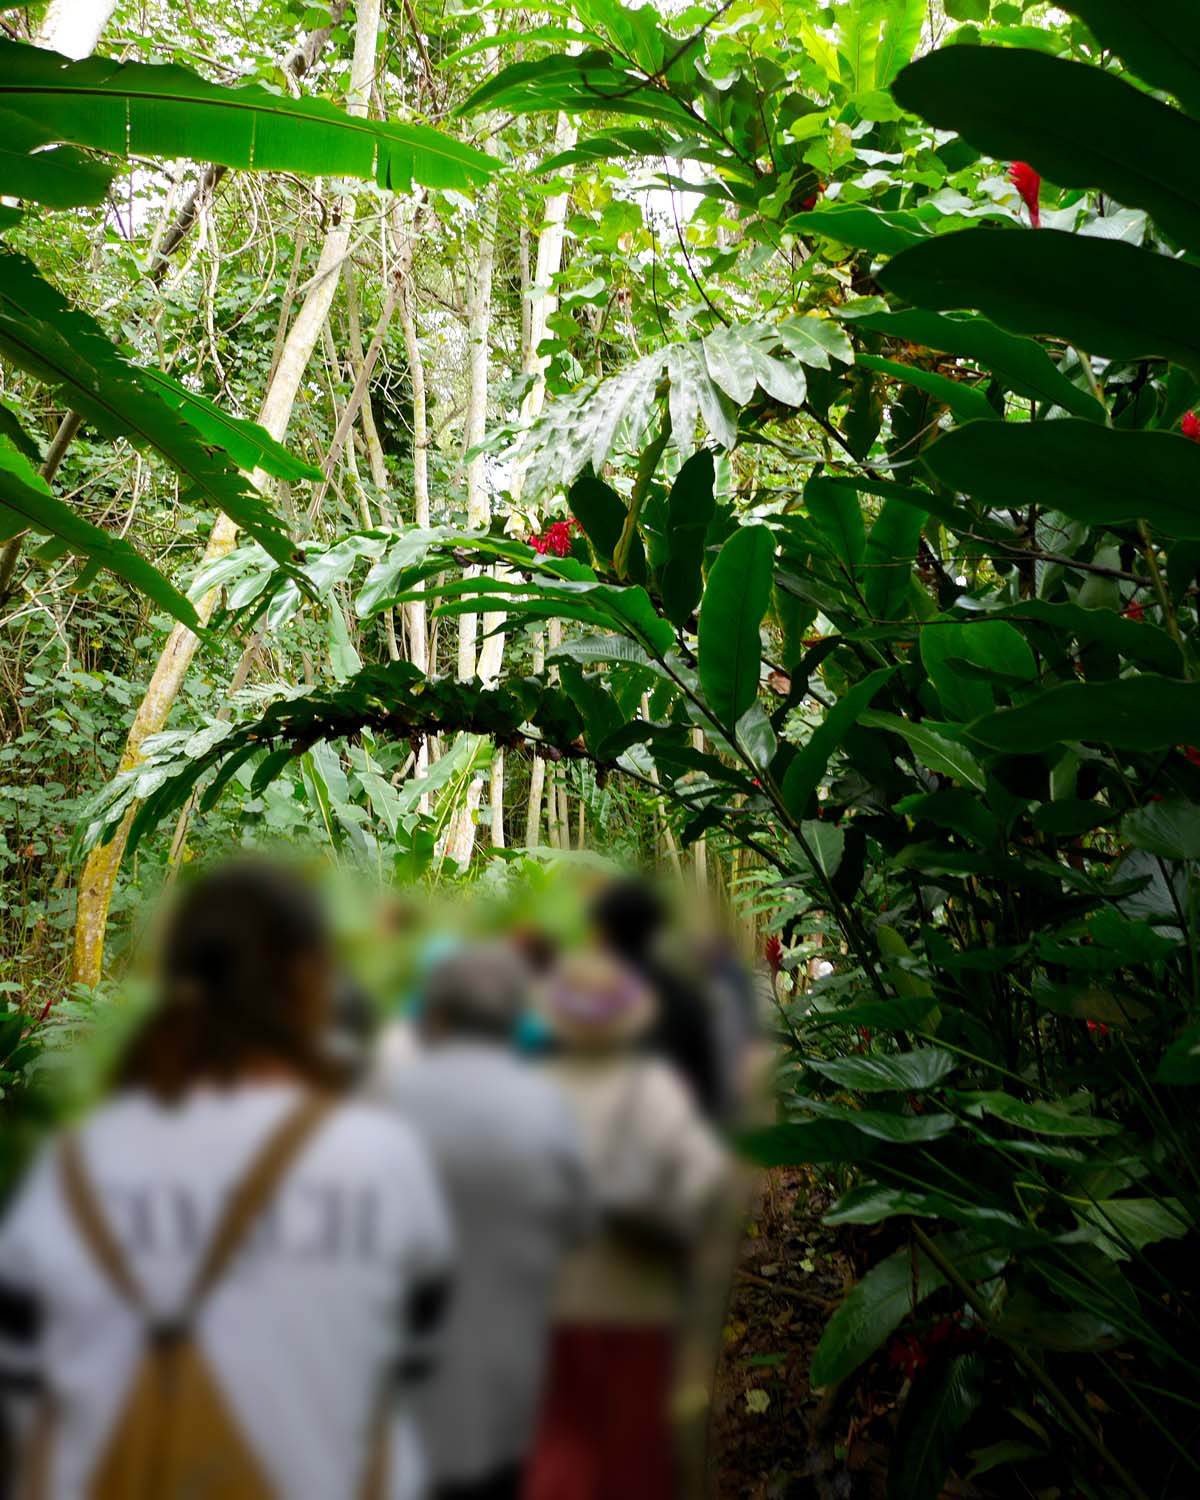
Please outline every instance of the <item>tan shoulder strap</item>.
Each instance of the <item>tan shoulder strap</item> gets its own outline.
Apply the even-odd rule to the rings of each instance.
[[[77,1133],[72,1133],[63,1140],[59,1158],[61,1182],[67,1204],[82,1238],[97,1262],[120,1295],[135,1309],[144,1310],[142,1292],[133,1277],[124,1254],[101,1207],[83,1163],[80,1141]]]
[[[287,1114],[276,1130],[272,1133],[231,1195],[193,1283],[187,1302],[187,1313],[193,1313],[219,1280],[243,1244],[255,1221],[273,1197],[291,1165],[336,1102],[331,1094],[314,1093],[305,1097],[295,1109]]]
[[[188,1320],[220,1279],[284,1177],[288,1169],[335,1103],[331,1095],[317,1093],[306,1096],[273,1131],[232,1193],[189,1292],[182,1321]],[[60,1158],[62,1184],[69,1209],[86,1244],[118,1293],[135,1309],[145,1312],[145,1300],[96,1196],[84,1166],[78,1137],[70,1134],[63,1143]]]

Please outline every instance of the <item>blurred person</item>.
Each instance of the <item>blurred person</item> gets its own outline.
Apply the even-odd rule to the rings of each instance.
[[[667,1500],[678,1491],[674,1437],[670,1417],[675,1357],[691,1261],[726,1177],[725,1155],[684,1082],[668,1062],[638,1050],[639,1040],[653,1022],[653,995],[638,975],[600,952],[565,959],[547,985],[545,1008],[564,1050],[546,1069],[576,1105],[585,1132],[593,1191],[601,1218],[600,1235],[567,1258],[555,1297],[555,1333],[545,1403],[524,1500]]]
[[[666,958],[662,947],[667,925],[667,909],[655,890],[645,879],[629,877],[612,881],[593,899],[590,915],[595,932],[603,946],[639,976],[652,992],[656,1014],[644,1040],[645,1046],[673,1064],[693,1092],[696,1101],[709,1119],[719,1116],[723,1101],[723,1074],[715,1019],[702,987]]]
[[[421,1413],[438,1500],[511,1500],[519,1496],[543,1383],[554,1280],[564,1255],[589,1231],[591,1216],[582,1136],[570,1106],[560,1090],[514,1053],[514,1032],[529,995],[528,971],[509,945],[466,945],[437,964],[426,978],[420,1006],[421,1056],[389,1077],[387,1097],[426,1141],[445,1186],[460,1255],[442,1361],[421,1402]]]
[[[379,1108],[347,1101],[330,1089],[340,1070],[326,1049],[333,977],[324,915],[307,888],[269,865],[237,864],[206,875],[179,897],[163,939],[160,1003],[138,1030],[121,1063],[115,1097],[45,1149],[0,1228],[0,1375],[33,1394],[19,1454],[23,1498],[42,1500],[210,1497],[214,1500],[402,1499],[419,1493],[418,1454],[396,1388],[399,1371],[414,1374],[432,1352],[447,1280],[450,1234],[430,1161],[411,1129]]]

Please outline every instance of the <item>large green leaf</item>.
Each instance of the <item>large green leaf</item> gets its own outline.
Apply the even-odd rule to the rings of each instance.
[[[1001,325],[1019,333],[1056,335],[1095,355],[1131,360],[1160,355],[1200,372],[1200,269],[1165,255],[1117,241],[1044,229],[1037,231],[976,228],[931,238],[901,253],[877,274],[879,282],[892,292],[921,307],[936,309],[977,308]]]
[[[1044,348],[1032,339],[1008,333],[986,317],[966,314],[943,314],[917,309],[876,314],[854,319],[855,325],[917,346],[938,350],[975,361],[1019,395],[1049,404],[1057,404],[1078,417],[1103,421],[1106,413],[1094,396],[1078,387],[1062,373]]]
[[[154,448],[184,477],[196,499],[224,511],[279,561],[290,566],[293,548],[283,526],[246,479],[196,428],[168,405],[152,382],[143,381],[139,369],[122,359],[97,325],[83,313],[69,307],[54,288],[40,278],[26,259],[9,253],[0,255],[0,351],[14,363],[61,391],[70,404],[109,436],[127,436],[136,446]]]
[[[798,214],[787,223],[786,230],[797,235],[827,237],[875,255],[896,255],[928,237],[928,232],[915,215],[896,211],[889,212],[851,204],[832,204]]]
[[[1178,798],[1150,802],[1126,815],[1121,822],[1121,834],[1135,848],[1145,850],[1160,857],[1177,860],[1200,860],[1200,805]]]
[[[234,89],[212,84],[178,65],[154,65],[95,57],[73,62],[55,53],[0,39],[0,106],[53,125],[53,139],[103,150],[119,156],[184,157],[240,168],[374,179],[381,186],[404,192],[416,181],[433,188],[463,189],[487,179],[499,161],[430,127],[359,119],[321,100],[288,98],[251,84]]]
[[[996,711],[973,722],[967,732],[976,742],[1006,753],[1040,752],[1071,741],[1105,743],[1120,749],[1140,751],[1162,750],[1177,745],[1200,745],[1200,684],[1146,674],[1112,681],[1091,683],[1075,682],[1052,688],[1020,706]]]
[[[982,391],[947,376],[896,360],[860,353],[855,361],[859,365],[915,386],[946,406],[962,420],[986,419],[995,414],[994,410]]]
[[[0,435],[0,530],[7,538],[28,527],[43,534],[60,538],[70,550],[113,572],[183,623],[199,629],[195,607],[128,542],[90,523],[52,494],[48,485],[16,448]]]
[[[1062,187],[1102,189],[1122,204],[1145,209],[1162,229],[1189,248],[1200,249],[1200,194],[1191,165],[1200,154],[1200,124],[1091,63],[1067,61],[1033,49],[976,47],[936,50],[905,68],[892,89],[899,104],[938,127],[957,130],[976,148],[1003,159],[1025,160]]]
[[[865,574],[864,596],[869,610],[876,620],[890,623],[907,614],[911,579],[920,549],[922,532],[928,513],[894,497],[885,502],[868,535],[864,564]]]
[[[805,508],[817,528],[830,544],[839,561],[843,564],[850,579],[854,578],[865,557],[866,535],[859,495],[855,489],[820,475],[813,475],[805,485],[804,498]]]
[[[1032,501],[1095,525],[1131,525],[1141,518],[1171,537],[1200,539],[1200,446],[1170,432],[1105,428],[1075,419],[1033,423],[973,422],[951,431],[924,450],[923,461],[941,483],[998,507],[1027,507]]]
[[[985,1365],[980,1353],[963,1354],[918,1375],[905,1401],[889,1463],[888,1500],[937,1500],[942,1494],[960,1434],[983,1400]]]
[[[1139,0],[1135,5],[1123,0],[1062,0],[1062,8],[1084,20],[1104,46],[1116,50],[1143,79],[1174,94],[1193,115],[1200,116],[1200,38],[1196,26],[1196,12],[1191,0]]]
[[[870,1270],[848,1295],[829,1322],[814,1355],[810,1373],[811,1384],[817,1388],[832,1386],[847,1378],[884,1343],[915,1306],[946,1284],[943,1275],[923,1254],[902,1247]],[[940,1252],[967,1281],[986,1280],[999,1272],[1008,1260],[1008,1251],[992,1246],[974,1232],[964,1231],[941,1236],[936,1242]]]
[[[688,622],[700,601],[703,589],[702,569],[705,533],[714,513],[714,462],[712,452],[702,448],[684,463],[672,486],[668,499],[665,532],[669,556],[659,575],[664,612],[674,625],[681,627]]]
[[[0,193],[7,197],[35,201],[53,209],[98,204],[104,200],[113,176],[112,169],[72,147],[59,147],[49,151],[40,149],[56,139],[52,125],[43,118],[39,121],[0,107]]]
[[[873,1057],[848,1057],[826,1060],[811,1060],[809,1066],[841,1087],[866,1092],[915,1092],[934,1087],[945,1079],[956,1067],[956,1059],[953,1054],[937,1047],[921,1047],[910,1051]]]
[[[292,454],[255,422],[231,416],[211,401],[158,370],[139,366],[136,371],[139,382],[156,390],[171,409],[180,412],[203,438],[222,447],[238,467],[251,472],[258,468],[269,474],[290,482],[308,481],[319,482],[323,475],[318,468]]]
[[[900,735],[907,743],[916,760],[930,769],[952,777],[979,790],[986,788],[986,777],[976,758],[967,747],[925,724],[875,710],[867,710],[861,717],[861,722],[867,727],[885,730]]]
[[[760,625],[770,601],[776,543],[772,532],[762,525],[742,526],[725,542],[710,573],[699,620],[699,676],[708,704],[724,727],[732,728],[756,698],[761,670]]]
[[[799,819],[804,817],[810,800],[825,773],[829,759],[884,684],[893,674],[896,668],[885,668],[874,672],[843,694],[793,758],[784,777],[782,792],[784,800],[792,816]]]
[[[1080,645],[1086,670],[1088,648],[1095,644],[1117,653],[1130,662],[1136,662],[1166,676],[1182,676],[1183,664],[1178,645],[1165,631],[1145,621],[1136,621],[1110,609],[1086,607],[1080,604],[1062,601],[1027,600],[1020,604],[1007,607],[997,613],[1017,624],[1028,623],[1050,627],[1059,640],[1074,638]]]

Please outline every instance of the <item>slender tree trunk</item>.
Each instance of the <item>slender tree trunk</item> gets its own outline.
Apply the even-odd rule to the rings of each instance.
[[[284,438],[297,393],[332,303],[340,268],[348,252],[356,198],[347,192],[331,217],[317,268],[286,340],[257,419],[278,442]],[[111,897],[135,810],[131,809],[110,842],[89,852],[78,887],[73,972],[74,982],[94,986],[101,978],[105,930]],[[122,771],[138,764],[145,739],[163,729],[198,644],[198,638],[184,626],[177,624],[170,634],[133,721],[120,762]],[[365,116],[374,69],[381,0],[359,0],[351,78],[346,105],[348,113]],[[209,563],[233,549],[238,527],[222,512],[214,523],[202,562]],[[196,603],[200,624],[206,624],[215,606],[218,591],[212,589]],[[258,488],[266,487],[267,477],[259,470],[252,477]]]
[[[546,760],[536,753],[532,758],[530,769],[530,778],[524,844],[527,849],[540,846],[540,832],[543,792],[546,774]],[[534,633],[532,650],[534,675],[540,675],[545,669],[545,638],[542,631]]]
[[[116,0],[50,0],[34,40],[34,46],[58,52],[72,59],[78,60],[88,57],[94,50],[116,7]]]
[[[704,837],[698,837],[692,845],[693,868],[697,890],[702,895],[707,894],[708,886],[707,859],[707,845]],[[700,752],[704,752],[704,734],[702,729],[694,727],[692,731],[692,747]]]
[[[494,848],[504,848],[506,844],[504,822],[504,779],[505,757],[503,749],[497,748],[494,753],[490,777],[490,821],[491,843]]]
[[[428,451],[429,445],[425,367],[418,335],[413,297],[412,263],[415,225],[400,229],[398,204],[394,220],[401,260],[396,273],[400,292],[398,306],[406,352],[412,401],[413,521],[418,527],[427,528],[430,523],[430,509],[428,475]],[[405,606],[410,658],[428,676],[431,671],[426,606],[423,600],[418,599]],[[418,757],[417,775],[422,775],[428,764],[428,753],[423,744]]]

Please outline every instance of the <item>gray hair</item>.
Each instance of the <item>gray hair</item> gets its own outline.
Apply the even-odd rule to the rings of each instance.
[[[444,1035],[468,1035],[507,1038],[511,1033],[529,996],[530,976],[526,964],[509,946],[500,943],[483,943],[466,946],[438,962],[431,971],[423,987],[422,1021],[425,1030]]]

